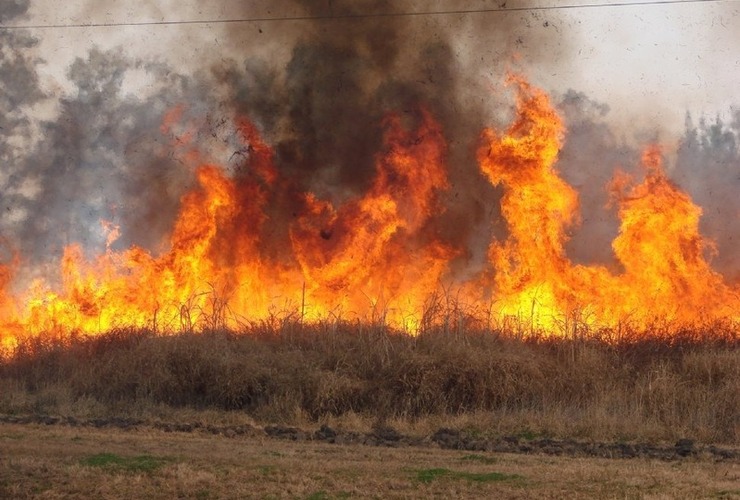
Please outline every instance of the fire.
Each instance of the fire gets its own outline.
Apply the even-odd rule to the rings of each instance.
[[[17,319],[17,310],[13,298],[8,291],[13,278],[14,264],[6,265],[0,264],[0,326],[3,328],[0,331],[0,353],[14,346],[15,338],[22,333],[22,328]]]
[[[383,120],[383,144],[375,159],[375,177],[365,191],[339,203],[299,189],[275,167],[273,149],[262,139],[256,126],[244,118],[235,123],[243,143],[244,163],[233,173],[216,164],[202,163],[195,170],[196,185],[182,197],[179,213],[166,245],[156,254],[135,246],[119,251],[113,249],[121,233],[115,222],[102,221],[106,236],[105,250],[90,258],[77,243],[67,246],[60,261],[60,286],[38,279],[20,293],[11,292],[16,264],[0,266],[0,339],[5,349],[25,335],[81,333],[94,334],[120,326],[140,326],[164,332],[213,328],[235,328],[280,316],[308,322],[330,317],[379,322],[414,333],[422,326],[437,293],[456,287],[472,309],[503,321],[519,321],[551,334],[567,334],[573,328],[613,327],[626,322],[642,329],[659,319],[685,325],[718,318],[738,319],[738,292],[713,271],[705,256],[714,247],[699,234],[700,208],[665,175],[660,148],[650,144],[643,155],[644,179],[640,182],[618,171],[609,186],[622,225],[612,247],[620,268],[574,265],[565,251],[569,231],[578,226],[578,193],[562,179],[557,169],[558,155],[567,130],[546,94],[517,75],[509,78],[516,91],[516,117],[506,130],[484,129],[477,155],[481,176],[504,191],[499,205],[509,233],[504,240],[490,242],[486,267],[458,273],[465,243],[443,240],[439,226],[449,188],[447,147],[442,128],[428,111],[419,108],[411,118],[391,114]],[[185,147],[190,160],[199,161],[189,124],[174,147]],[[176,129],[183,113],[180,106],[164,116],[163,131]]]
[[[488,128],[484,132],[478,155],[481,170],[494,185],[502,184],[505,190],[501,203],[502,214],[507,221],[509,236],[505,242],[494,242],[489,249],[489,258],[495,272],[494,285],[498,301],[496,308],[498,313],[505,316],[525,317],[538,325],[552,330],[559,313],[564,312],[572,301],[573,269],[565,254],[566,228],[574,222],[578,205],[576,192],[561,179],[554,167],[564,132],[564,126],[543,92],[533,88],[521,78],[512,77],[511,81],[517,85],[517,118],[503,136]]]
[[[737,290],[730,289],[704,258],[704,250],[713,248],[699,233],[700,208],[666,176],[659,146],[649,145],[641,158],[647,175],[638,185],[626,174],[618,172],[611,184],[621,223],[619,234],[611,246],[624,271],[616,275],[604,267],[574,265],[566,256],[567,229],[577,221],[578,200],[576,192],[561,179],[555,167],[565,128],[546,95],[519,77],[511,77],[517,88],[517,118],[504,135],[485,129],[478,155],[481,169],[491,182],[506,189],[500,205],[509,229],[509,236],[505,242],[493,242],[488,254],[494,273],[493,283],[498,299],[496,313],[505,317],[525,318],[535,326],[553,332],[579,327],[610,326],[626,323],[643,328],[658,320],[686,326],[717,318],[737,318],[739,301]]]
[[[325,311],[338,306],[350,310],[354,307],[382,309],[382,314],[390,314],[392,323],[403,326],[404,316],[417,314],[430,291],[435,289],[453,253],[452,249],[434,240],[424,242],[424,229],[435,208],[435,195],[448,186],[444,160],[445,146],[440,127],[426,111],[422,111],[419,129],[409,133],[401,127],[399,116],[391,116],[386,120],[385,151],[377,157],[375,180],[366,194],[345,204],[337,209],[309,194],[306,198],[308,212],[291,227],[291,242],[311,295],[319,299]]]
[[[647,172],[644,182],[635,185],[621,173],[617,175],[612,185],[619,208],[621,224],[620,233],[611,246],[625,270],[618,286],[625,290],[623,296],[622,313],[632,313],[643,321],[653,316],[671,319],[684,323],[737,314],[738,296],[723,281],[722,277],[713,271],[704,257],[705,249],[713,250],[713,246],[702,238],[699,231],[700,208],[692,203],[691,199],[668,179],[664,171],[659,146],[650,146],[644,152],[642,162]]]

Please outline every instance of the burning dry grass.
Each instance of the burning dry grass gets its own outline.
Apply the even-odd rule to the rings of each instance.
[[[371,325],[340,323],[309,325],[293,322],[272,325],[265,323],[243,332],[217,331],[161,336],[146,330],[120,329],[96,337],[78,336],[56,341],[45,335],[27,340],[1,362],[0,369],[0,413],[35,414],[86,417],[116,416],[148,419],[241,418],[263,423],[310,425],[320,422],[351,429],[387,423],[404,432],[428,435],[443,426],[489,435],[551,436],[607,440],[673,440],[686,437],[709,443],[738,443],[740,406],[740,354],[736,329],[722,323],[668,334],[636,332],[605,332],[603,337],[551,338],[498,332],[431,330],[416,337]]]
[[[605,328],[621,337],[625,321],[652,335],[655,318],[667,318],[675,327],[656,332],[660,335],[697,322],[740,321],[740,292],[710,265],[711,244],[698,229],[702,210],[668,176],[660,145],[646,145],[639,176],[617,172],[607,187],[620,220],[611,262],[584,264],[570,259],[566,246],[580,216],[577,190],[562,178],[557,159],[566,136],[565,124],[546,93],[519,76],[511,76],[515,105],[513,122],[504,129],[485,128],[477,142],[477,169],[451,164],[443,127],[423,106],[405,117],[390,112],[380,125],[383,131],[372,180],[362,191],[330,195],[305,189],[251,120],[234,117],[234,126],[246,157],[237,169],[208,162],[194,143],[190,161],[195,183],[183,195],[171,231],[156,250],[117,241],[122,231],[115,223],[102,221],[106,247],[94,249],[78,243],[66,245],[60,258],[58,279],[24,277],[30,264],[21,252],[0,265],[0,346],[11,347],[26,336],[76,332],[91,334],[131,325],[158,331],[240,329],[254,322],[270,321],[276,311],[287,311],[303,320],[318,322],[327,317],[377,322],[414,334],[439,328],[467,330],[467,326],[450,324],[448,310],[469,311],[511,330],[527,323],[552,335],[579,336],[581,331]],[[450,191],[458,169],[467,170],[465,185],[478,182],[501,190],[500,200],[479,200],[493,218],[482,232],[472,213],[452,215],[463,186]],[[451,412],[471,405],[454,395],[431,405]],[[425,401],[393,407],[392,413],[415,415],[430,405]],[[239,408],[253,404],[236,395],[223,405]],[[310,410],[311,415],[334,411],[333,403]],[[341,399],[337,411],[365,404]]]

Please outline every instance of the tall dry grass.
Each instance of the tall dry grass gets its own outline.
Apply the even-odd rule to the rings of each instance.
[[[508,332],[470,329],[428,328],[418,336],[395,333],[379,325],[335,322],[307,325],[295,320],[250,326],[242,332],[216,331],[162,335],[139,329],[118,329],[96,337],[34,338],[26,340],[0,362],[0,414],[75,414],[150,417],[165,408],[237,412],[260,422],[299,424],[315,422],[390,422],[402,426],[456,426],[480,433],[581,437],[591,439],[671,439],[686,437],[717,443],[737,443],[740,436],[740,355],[737,331],[732,325],[718,324],[677,331],[663,331],[657,326],[651,332],[609,331],[558,339]]]

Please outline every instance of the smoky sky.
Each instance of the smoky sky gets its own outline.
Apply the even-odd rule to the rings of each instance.
[[[256,53],[245,43],[243,51],[208,60],[195,74],[186,74],[164,62],[146,59],[124,51],[95,49],[81,54],[66,70],[74,91],[58,95],[39,84],[36,40],[26,32],[0,30],[0,175],[1,202],[0,235],[32,265],[59,258],[64,245],[77,242],[92,254],[102,250],[105,238],[100,219],[120,223],[121,235],[115,248],[136,244],[156,253],[164,248],[183,194],[194,185],[193,171],[181,147],[179,135],[189,130],[204,159],[222,164],[229,172],[239,172],[240,144],[232,124],[235,116],[252,120],[275,150],[275,165],[292,193],[311,191],[335,204],[360,194],[371,184],[376,158],[382,148],[383,116],[398,113],[410,129],[418,122],[420,108],[426,108],[440,122],[447,140],[450,190],[440,195],[445,210],[430,220],[431,230],[453,246],[463,249],[462,261],[481,259],[491,237],[506,237],[498,206],[499,193],[480,174],[474,157],[483,126],[505,127],[511,106],[507,91],[471,87],[470,69],[462,64],[456,32],[463,21],[475,32],[487,33],[485,47],[473,36],[464,48],[469,52],[486,51],[508,57],[521,43],[538,44],[538,39],[524,40],[512,34],[521,22],[550,23],[544,14],[500,16],[494,21],[399,16],[326,18],[328,12],[338,17],[371,12],[393,13],[400,9],[398,1],[293,1],[296,13],[323,18],[288,25],[280,31],[290,45],[288,61]],[[575,89],[555,98],[568,130],[558,166],[566,180],[578,190],[581,204],[581,224],[573,229],[567,250],[575,262],[613,264],[610,243],[619,230],[615,209],[607,207],[606,187],[616,168],[635,168],[640,152],[607,124],[609,108]],[[740,268],[734,242],[739,232],[740,114],[728,123],[706,121],[688,122],[672,175],[705,209],[701,228],[718,243],[714,265],[728,276],[735,276]],[[301,207],[297,196],[275,196],[268,207],[273,225],[287,224]],[[554,53],[545,47],[530,63],[556,67],[578,52],[575,39]],[[30,1],[14,0],[0,5],[0,23],[26,14]],[[130,94],[125,84],[132,75],[143,75],[154,83],[145,95]],[[33,110],[46,102],[56,107],[52,118],[40,119]],[[163,116],[181,108],[177,127],[163,129]],[[234,24],[221,35],[243,41],[245,28]],[[251,27],[254,44],[269,32]],[[454,10],[462,2],[448,2],[445,9]]]
[[[618,235],[619,223],[615,207],[611,207],[607,186],[616,170],[632,171],[639,162],[640,152],[629,146],[613,132],[604,120],[610,108],[602,103],[595,102],[582,93],[571,90],[564,95],[559,106],[567,127],[567,132],[557,165],[566,181],[578,191],[580,206],[580,219],[571,232],[567,247],[568,255],[577,263],[614,265],[615,261],[610,243]]]
[[[34,188],[23,167],[28,149],[31,145],[29,138],[33,133],[31,120],[29,116],[30,108],[41,100],[44,96],[40,88],[35,66],[38,62],[32,53],[38,41],[23,32],[0,30],[0,191],[2,195],[0,211],[0,243],[3,247],[8,246],[8,221],[24,221],[27,216],[22,206],[27,200],[30,193]],[[4,23],[25,14],[29,5],[29,1],[6,1],[0,7],[0,22]],[[4,254],[13,250],[4,248]]]
[[[721,270],[730,280],[740,281],[740,255],[737,250],[740,236],[740,157],[740,109],[733,109],[727,123],[717,116],[711,119],[700,118],[696,124],[689,113],[687,116],[685,133],[679,145],[677,162],[673,178],[691,194],[694,201],[702,207],[703,213],[700,224],[701,232],[716,244],[716,252],[713,256],[714,267]]]

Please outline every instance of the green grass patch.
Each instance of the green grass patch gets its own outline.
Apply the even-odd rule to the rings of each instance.
[[[718,491],[714,493],[713,497],[721,499],[727,499],[727,500],[731,499],[740,498],[740,489],[736,490],[726,490]]]
[[[111,453],[100,453],[82,459],[80,463],[85,466],[102,468],[117,471],[122,471],[136,473],[151,473],[165,465],[170,460],[165,458],[154,457],[150,455],[143,455],[132,457],[124,457]]]
[[[476,462],[486,464],[493,464],[498,461],[493,457],[477,454],[470,454],[462,457],[461,456],[461,460],[466,461]]]
[[[6,433],[0,434],[0,439],[15,440],[22,440],[26,438],[26,434],[21,432],[10,432]]]
[[[478,427],[472,426],[466,426],[462,431],[468,438],[478,439],[482,438],[487,437],[483,431],[483,430]]]
[[[257,469],[262,475],[269,475],[275,473],[278,469],[279,468],[275,465],[259,465],[258,464]]]
[[[451,471],[447,469],[441,468],[435,468],[433,469],[424,469],[417,471],[416,479],[421,482],[427,484],[440,477],[447,476]]]
[[[312,494],[307,497],[306,496],[306,500],[328,500],[328,494],[324,491],[320,491]]]
[[[352,493],[342,491],[331,495],[326,492],[322,490],[311,494],[305,500],[328,500],[332,498],[337,499],[343,499],[352,498]]]
[[[203,489],[195,492],[195,498],[198,500],[207,500],[207,499],[211,498],[211,494],[209,490],[203,490]]]
[[[530,441],[536,439],[542,435],[533,431],[529,429],[525,429],[518,433],[517,436],[518,437],[522,439],[528,440]]]
[[[421,482],[427,484],[436,479],[443,478],[448,478],[461,480],[465,480],[473,482],[496,482],[521,479],[523,476],[500,473],[499,472],[479,473],[474,473],[462,471],[454,471],[444,468],[435,468],[431,469],[424,469],[417,471],[416,479]]]

